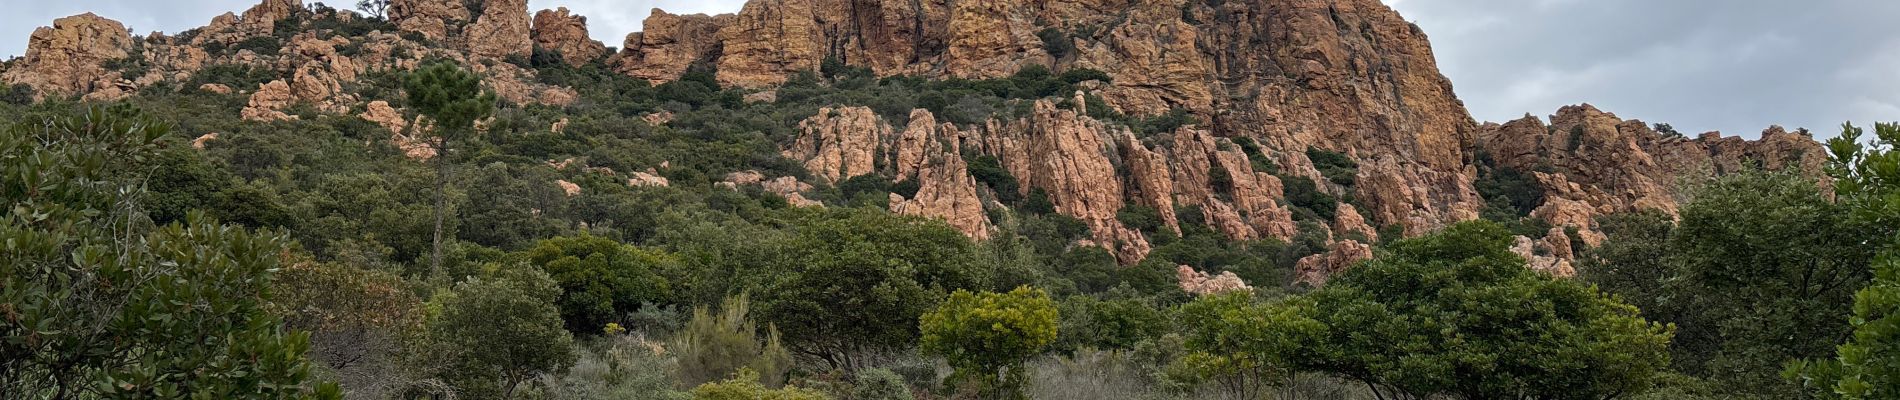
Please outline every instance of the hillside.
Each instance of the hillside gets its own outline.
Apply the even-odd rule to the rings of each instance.
[[[119,23],[92,14],[64,18],[34,34],[26,58],[9,63],[3,81],[30,86],[42,94],[114,100],[151,87],[182,89],[206,70],[241,66],[277,77],[256,87],[201,86],[206,90],[247,92],[246,120],[285,120],[284,108],[305,103],[328,115],[361,114],[390,128],[403,125],[371,95],[349,91],[365,73],[412,68],[427,59],[445,58],[476,67],[509,103],[574,106],[579,92],[507,60],[552,54],[575,67],[592,63],[656,84],[674,81],[695,68],[713,71],[719,85],[747,89],[750,102],[768,98],[800,72],[863,67],[876,77],[904,76],[931,79],[1002,79],[1034,65],[1064,78],[1080,76],[1074,90],[1012,106],[1021,115],[965,110],[954,104],[924,104],[920,114],[878,101],[832,103],[845,118],[817,114],[799,123],[797,138],[776,138],[785,156],[804,165],[809,183],[832,184],[863,174],[919,181],[920,197],[891,199],[896,212],[944,219],[974,238],[988,238],[992,223],[981,210],[1000,206],[993,191],[959,170],[967,164],[945,154],[994,156],[1018,182],[1017,191],[1045,191],[1056,211],[1088,223],[1091,243],[1111,249],[1125,264],[1139,261],[1152,249],[1151,239],[1116,220],[1115,214],[1131,203],[1158,210],[1166,229],[1177,230],[1177,209],[1189,208],[1231,240],[1294,237],[1299,219],[1320,222],[1335,236],[1376,240],[1381,231],[1416,234],[1478,216],[1490,202],[1477,183],[1504,169],[1529,178],[1540,191],[1518,206],[1557,227],[1573,227],[1594,243],[1593,217],[1642,209],[1675,210],[1674,187],[1684,178],[1730,172],[1749,164],[1816,172],[1825,155],[1811,138],[1770,128],[1756,142],[1705,134],[1692,139],[1663,136],[1644,125],[1584,106],[1502,125],[1474,123],[1438,69],[1424,33],[1376,0],[1338,2],[1265,0],[1224,2],[1005,1],[937,2],[753,1],[736,15],[672,15],[656,9],[616,53],[588,38],[585,18],[560,9],[530,13],[524,1],[492,1],[474,11],[457,1],[393,1],[388,8],[390,26],[374,26],[351,13],[314,13],[281,0],[215,18],[203,28],[174,35],[130,36]],[[1125,122],[1183,112],[1196,123],[1161,131]],[[944,111],[961,113],[938,124]]]
[[[90,13],[61,18],[31,34],[26,56],[0,63],[1,114],[26,122],[93,104],[131,104],[173,131],[126,171],[151,173],[141,214],[162,226],[199,212],[236,225],[283,233],[286,271],[361,270],[376,302],[370,324],[434,326],[466,286],[507,292],[508,264],[537,264],[555,282],[563,336],[688,330],[682,307],[708,307],[748,292],[776,347],[784,331],[786,366],[754,365],[768,386],[822,381],[934,346],[919,330],[919,317],[963,290],[998,292],[1031,285],[1062,300],[1062,333],[1048,332],[1061,351],[1183,345],[1172,324],[1225,292],[1313,293],[1354,266],[1428,264],[1425,254],[1462,254],[1494,262],[1503,247],[1537,274],[1499,273],[1497,282],[1580,282],[1617,289],[1585,265],[1633,253],[1630,221],[1683,222],[1692,193],[1734,194],[1768,174],[1828,190],[1829,152],[1806,131],[1769,127],[1755,141],[1713,132],[1690,136],[1583,104],[1503,123],[1475,121],[1440,71],[1426,33],[1378,0],[750,0],[737,15],[676,15],[657,9],[616,48],[590,39],[586,17],[561,8],[531,12],[526,0],[390,0],[379,15],[284,0],[268,0],[186,32],[137,35],[115,20]],[[353,396],[425,393],[423,382],[512,397],[515,386],[468,389],[461,377],[437,370],[396,374],[394,362],[336,365],[338,347],[388,357],[415,350],[392,333],[369,341],[387,346],[358,350],[354,336],[325,335],[336,315],[312,316],[289,310],[290,327],[315,330],[312,358],[326,363]],[[475,74],[500,103],[448,152],[408,90],[418,69],[447,62]],[[1595,299],[1616,304],[1576,315],[1611,315],[1662,341],[1600,345],[1662,348],[1673,334],[1583,284],[1538,287],[1529,301]],[[1865,281],[1866,241],[1821,256],[1844,283]],[[1631,368],[1706,373],[1723,369],[1713,350]],[[1357,380],[1375,392],[1407,383],[1324,369],[1326,382]],[[321,280],[282,290],[324,308]],[[432,264],[431,229],[446,230],[446,262]],[[433,190],[446,190],[447,222],[431,221]],[[1845,301],[1854,286],[1816,284],[1827,299]],[[1826,333],[1778,337],[1844,337],[1839,324],[1810,323]],[[1838,323],[1846,310],[1794,313]],[[1663,314],[1634,297],[1651,321],[1695,313]],[[1849,236],[1886,229],[1856,225],[1831,232]],[[1313,303],[1277,302],[1272,307],[1328,307],[1324,295]],[[1751,369],[1773,378],[1784,358]],[[1467,243],[1501,248],[1419,250]],[[1348,275],[1348,288],[1374,284]]]

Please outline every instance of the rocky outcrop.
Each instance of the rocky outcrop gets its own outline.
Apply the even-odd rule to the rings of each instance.
[[[1231,271],[1224,271],[1217,275],[1211,276],[1185,265],[1179,265],[1177,269],[1177,276],[1179,284],[1183,291],[1195,295],[1205,295],[1216,294],[1234,291],[1251,291],[1252,287],[1248,286],[1244,281]]]
[[[583,189],[577,184],[564,180],[557,180],[556,182],[557,186],[561,188],[564,194],[569,197],[580,195]]]
[[[640,172],[636,171],[631,174],[632,175],[628,182],[629,186],[640,187],[644,186],[663,187],[667,187],[671,185],[667,178],[659,176],[651,171],[645,172]]]
[[[1566,278],[1574,277],[1576,273],[1570,258],[1559,256],[1551,246],[1552,238],[1548,237],[1542,240],[1536,240],[1523,236],[1516,236],[1510,250],[1525,260],[1527,268],[1557,277]],[[1559,236],[1563,235],[1561,228],[1555,228],[1552,235]]]
[[[719,31],[733,20],[733,15],[708,16],[703,14],[689,15],[673,15],[654,8],[643,24],[645,31],[629,34],[623,45],[623,49],[610,64],[615,65],[618,71],[633,77],[660,83],[676,80],[696,62],[711,62],[720,52],[723,47],[719,39]]]
[[[982,240],[990,237],[991,222],[984,210],[977,182],[968,172],[968,166],[957,151],[957,128],[952,124],[938,124],[932,114],[920,109],[912,112],[909,126],[899,135],[895,156],[898,182],[916,180],[919,189],[908,198],[896,193],[890,195],[890,208],[892,212],[943,220],[969,237]]]
[[[1296,273],[1295,282],[1302,283],[1317,287],[1322,286],[1334,275],[1360,262],[1371,259],[1373,255],[1371,246],[1352,240],[1344,240],[1333,243],[1325,252],[1305,257],[1296,262]]]
[[[250,96],[247,106],[240,112],[243,120],[265,122],[297,119],[296,116],[289,115],[281,111],[295,102],[296,98],[289,84],[282,80],[276,80],[263,84]]]
[[[458,34],[462,28],[472,17],[461,0],[389,0],[387,13],[389,21],[396,25],[399,30],[418,33],[428,40],[442,41],[450,39],[452,34]]]
[[[740,186],[757,185],[767,192],[775,194],[786,199],[789,205],[799,207],[823,207],[822,202],[805,198],[802,193],[811,190],[812,186],[799,181],[794,177],[786,176],[767,180],[764,175],[756,171],[742,171],[727,174],[724,180],[715,184],[715,186],[731,190],[739,190]]]
[[[409,129],[413,126],[426,126],[423,122],[422,117],[418,116],[414,122],[407,121],[402,112],[391,107],[387,102],[379,100],[368,103],[365,111],[357,116],[390,130],[391,144],[395,146],[409,158],[413,160],[428,160],[435,156],[437,150],[431,141],[421,136],[422,133]]]
[[[1356,234],[1362,236],[1366,241],[1377,242],[1379,238],[1377,230],[1367,224],[1359,214],[1354,206],[1348,203],[1341,203],[1336,210],[1336,217],[1331,228],[1334,235],[1349,235]]]
[[[723,85],[754,87],[772,85],[783,82],[788,75],[796,72],[817,70],[826,55],[823,35],[815,14],[818,0],[755,0],[747,2],[731,23],[719,29],[717,38],[724,45],[718,61],[717,79]]]
[[[603,44],[590,38],[587,26],[587,17],[571,14],[565,6],[554,10],[541,10],[533,16],[532,37],[535,44],[543,49],[558,51],[566,63],[577,66],[585,64],[605,54],[607,50]]]
[[[194,149],[203,150],[209,142],[215,140],[219,137],[219,133],[214,132],[210,133],[207,133],[196,138],[191,141],[191,145]]]
[[[106,62],[128,57],[133,41],[126,27],[121,23],[89,13],[56,19],[51,27],[41,27],[35,30],[28,40],[25,56],[0,75],[0,80],[8,84],[23,84],[33,87],[39,94],[72,95],[81,96],[100,91],[113,91],[105,97],[116,98],[125,94],[116,84],[120,80],[119,72],[107,70],[104,66]]]
[[[1488,124],[1481,128],[1478,144],[1494,168],[1515,170],[1531,176],[1544,192],[1545,202],[1530,214],[1556,225],[1578,228],[1583,242],[1594,245],[1603,239],[1595,230],[1594,220],[1601,215],[1649,209],[1675,214],[1683,180],[1732,173],[1752,168],[1785,169],[1818,177],[1826,155],[1821,145],[1809,136],[1772,127],[1754,142],[1710,132],[1695,139],[1662,135],[1640,120],[1626,121],[1587,104],[1561,108],[1546,125],[1543,120],[1530,116],[1503,124]]]
[[[1281,179],[1269,173],[1255,170],[1250,156],[1227,138],[1214,138],[1208,131],[1194,128],[1186,128],[1175,131],[1172,153],[1175,164],[1175,188],[1181,204],[1201,206],[1208,223],[1235,240],[1263,238],[1289,239],[1298,233],[1291,211],[1281,203],[1284,196]]]
[[[829,183],[836,183],[856,176],[874,173],[880,145],[891,135],[891,129],[868,107],[851,107],[835,108],[828,107],[819,109],[819,113],[799,123],[800,134],[795,144],[784,152],[785,157],[802,162],[808,171]]]
[[[1103,123],[1079,114],[1075,110],[1059,109],[1050,100],[1039,100],[1032,105],[1030,113],[1022,119],[1004,123],[992,119],[977,147],[986,153],[997,155],[1005,168],[1020,181],[1023,191],[1041,190],[1047,193],[1057,212],[1081,220],[1090,226],[1092,238],[1087,243],[1111,250],[1124,263],[1131,264],[1142,259],[1151,248],[1143,235],[1123,225],[1115,216],[1125,205],[1122,182],[1112,159],[1118,153],[1111,141],[1126,132],[1117,131]]]
[[[511,55],[526,55],[530,53],[534,42],[531,36],[531,23],[527,6],[527,0],[483,0],[482,13],[474,22],[465,28],[464,34],[468,50],[473,55],[501,58]]]
[[[1169,161],[1164,154],[1149,149],[1130,133],[1124,133],[1118,142],[1123,162],[1128,172],[1127,180],[1131,183],[1125,188],[1129,198],[1142,205],[1155,209],[1159,215],[1165,228],[1169,229],[1176,235],[1180,234],[1179,219],[1175,209],[1173,176],[1169,166]]]
[[[1016,0],[967,0],[950,2],[947,47],[943,70],[947,75],[969,78],[987,78],[1007,76],[1029,65],[1048,65],[1052,63],[1036,34],[1038,29],[1034,24],[1034,3]]]

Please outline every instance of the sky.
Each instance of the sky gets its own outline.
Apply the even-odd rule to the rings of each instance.
[[[1527,114],[1546,116],[1564,105],[1589,103],[1625,118],[1668,123],[1688,134],[1720,129],[1726,134],[1753,137],[1769,125],[1812,128],[1821,138],[1837,133],[1840,122],[1900,121],[1900,29],[1886,28],[1900,12],[1898,0],[1385,0],[1429,34],[1442,72],[1451,79],[1458,95],[1478,120],[1504,122]],[[223,11],[240,12],[258,0],[69,0],[59,1],[7,0],[9,12],[0,15],[0,58],[21,55],[32,30],[56,18],[90,11],[123,22],[140,34],[152,31],[175,32],[204,25]],[[530,0],[530,10],[563,6],[588,17],[592,36],[615,47],[656,7],[675,13],[736,13],[742,0]]]

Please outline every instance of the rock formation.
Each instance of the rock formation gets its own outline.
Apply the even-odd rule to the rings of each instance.
[[[1200,295],[1218,294],[1233,291],[1252,291],[1251,287],[1231,271],[1224,271],[1217,275],[1211,276],[1185,265],[1179,265],[1177,269],[1177,276],[1180,287],[1189,294]]]
[[[1325,252],[1305,257],[1296,262],[1296,273],[1295,282],[1316,286],[1322,286],[1334,275],[1362,261],[1371,259],[1373,255],[1371,246],[1352,240],[1344,240],[1333,243]]]
[[[113,86],[120,77],[116,71],[109,71],[102,66],[107,62],[128,57],[133,42],[128,30],[121,23],[89,13],[56,19],[51,27],[39,27],[31,35],[24,58],[0,75],[0,80],[8,84],[26,84],[42,94],[71,95],[84,95]]]
[[[783,82],[788,75],[800,71],[816,70],[826,55],[822,36],[815,12],[818,0],[756,0],[748,2],[731,22],[720,29],[717,36],[723,47],[718,63],[717,78],[721,84],[751,87],[771,85]]]
[[[719,31],[733,20],[732,15],[708,16],[702,14],[681,16],[667,13],[655,8],[643,23],[644,31],[628,35],[623,45],[623,50],[611,64],[620,72],[638,78],[647,79],[658,84],[678,79],[694,62],[709,62],[723,49],[719,37]]]
[[[585,64],[605,54],[606,49],[603,44],[590,38],[588,32],[586,16],[572,15],[566,7],[560,7],[555,10],[543,10],[536,13],[533,18],[532,37],[535,44],[541,48],[560,52],[566,63],[577,66]]]
[[[941,219],[971,238],[982,240],[990,237],[991,222],[984,210],[984,204],[979,195],[979,185],[968,172],[967,165],[956,149],[957,129],[953,124],[938,124],[933,115],[920,109],[912,112],[909,125],[900,135],[895,155],[898,181],[916,180],[919,189],[909,198],[894,193],[890,195],[890,209],[895,213]]]
[[[800,134],[797,142],[783,153],[788,158],[802,162],[808,171],[829,183],[836,183],[856,176],[875,173],[875,161],[880,146],[891,133],[891,128],[886,124],[869,108],[861,107],[821,108],[817,114],[799,123]]]
[[[1758,167],[1772,170],[1789,169],[1817,175],[1826,156],[1821,145],[1805,134],[1789,133],[1776,126],[1763,132],[1760,140],[1752,141],[1710,133],[1694,139],[1665,136],[1641,121],[1625,121],[1587,104],[1562,108],[1546,123],[1532,116],[1502,124],[1487,124],[1480,129],[1478,145],[1496,166],[1530,174],[1544,190],[1545,201],[1531,214],[1557,225],[1577,228],[1583,241],[1594,246],[1603,239],[1594,229],[1594,219],[1602,215],[1646,209],[1675,213],[1683,179],[1725,174]]]
[[[472,19],[462,0],[390,0],[387,11],[388,19],[403,31],[417,33],[430,40],[443,41],[449,39],[452,33],[459,33],[462,26]]]
[[[250,97],[247,106],[240,112],[244,120],[265,122],[296,119],[296,116],[289,115],[281,111],[296,101],[290,85],[282,80],[275,80],[260,86]]]
[[[531,37],[531,27],[526,0],[483,0],[482,14],[466,27],[464,33],[468,48],[471,54],[498,58],[514,55],[526,55],[530,53],[534,42]]]

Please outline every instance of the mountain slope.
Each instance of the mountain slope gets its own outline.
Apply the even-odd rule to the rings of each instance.
[[[991,238],[1000,210],[1047,207],[1088,226],[1081,243],[1107,248],[1125,265],[1146,258],[1160,230],[1131,226],[1120,215],[1137,208],[1153,209],[1163,230],[1178,232],[1184,219],[1207,225],[1231,240],[1293,239],[1304,231],[1320,230],[1342,250],[1386,235],[1417,234],[1466,219],[1530,215],[1554,225],[1534,245],[1566,259],[1570,227],[1584,243],[1595,243],[1594,217],[1639,209],[1674,210],[1679,183],[1755,165],[1816,173],[1824,155],[1812,138],[1773,127],[1756,142],[1705,134],[1694,139],[1673,137],[1587,106],[1565,108],[1549,119],[1480,125],[1472,119],[1437,66],[1425,33],[1376,0],[1245,0],[1145,1],[1085,0],[752,0],[737,15],[674,15],[653,9],[642,32],[630,34],[617,52],[587,38],[585,19],[560,10],[529,14],[525,0],[394,0],[386,22],[343,11],[302,8],[293,0],[268,0],[241,14],[220,15],[203,28],[172,35],[132,36],[118,23],[92,14],[63,18],[33,34],[26,57],[6,62],[0,81],[30,87],[40,95],[112,100],[155,89],[247,92],[242,118],[255,121],[292,120],[305,105],[324,115],[359,115],[389,129],[390,140],[413,148],[404,114],[365,82],[433,60],[457,61],[485,75],[490,86],[514,106],[565,109],[602,106],[583,99],[594,88],[565,85],[548,75],[552,65],[595,66],[656,84],[695,78],[744,89],[746,104],[788,101],[816,81],[837,84],[858,75],[935,82],[948,94],[905,104],[875,98],[837,103],[798,119],[793,136],[775,139],[780,154],[806,171],[766,176],[742,168],[714,171],[734,187],[753,181],[799,204],[817,188],[842,186],[857,176],[881,176],[917,190],[892,190],[887,206],[895,212],[943,219],[973,238]],[[1006,102],[983,105],[957,93],[1011,92]],[[1335,253],[1300,264],[1315,271],[1351,261]],[[216,83],[233,74],[268,78],[253,88]],[[991,88],[997,82],[1054,82],[1042,87]],[[670,173],[662,162],[639,174],[656,178]]]

